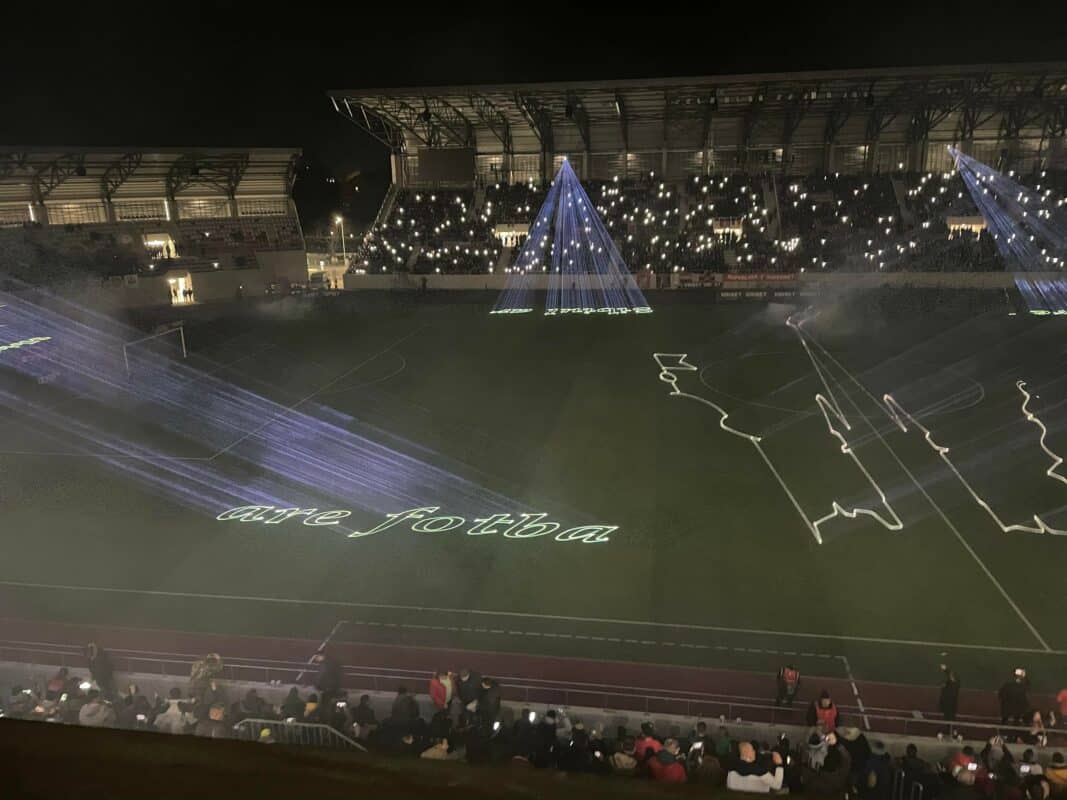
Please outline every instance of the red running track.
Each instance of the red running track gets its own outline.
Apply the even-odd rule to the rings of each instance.
[[[802,725],[806,699],[827,688],[841,709],[844,724],[897,733],[933,735],[944,727],[937,712],[938,688],[858,681],[837,677],[804,676],[800,700],[793,709],[774,708],[775,680],[773,674],[682,666],[344,641],[329,646],[345,666],[345,685],[354,690],[394,691],[401,684],[423,693],[432,671],[467,666],[501,681],[504,698],[538,707],[561,705],[706,718]],[[315,670],[307,664],[321,642],[307,639],[225,635],[157,629],[89,626],[0,618],[0,660],[84,667],[83,644],[93,637],[112,654],[118,672],[144,672],[187,678],[191,663],[205,653],[218,652],[227,666],[226,677],[237,680],[311,684]],[[961,693],[959,726],[966,734],[985,739],[991,733],[981,726],[999,721],[996,694],[966,689]],[[1052,697],[1033,697],[1043,709],[1052,707]]]

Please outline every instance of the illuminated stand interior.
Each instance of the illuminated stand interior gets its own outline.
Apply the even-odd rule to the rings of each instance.
[[[530,229],[525,245],[511,268],[511,275],[491,314],[517,314],[533,312],[535,284],[539,275],[549,276],[545,315],[603,313],[612,314],[651,313],[651,308],[623,260],[614,242],[568,161],[564,160],[553,181],[547,197]]]
[[[1032,189],[953,148],[949,148],[959,172],[986,224],[1006,265],[1017,271],[1015,282],[1030,312],[1038,315],[1067,314],[1067,281],[1060,279],[1040,279],[1028,277],[1023,273],[1047,272],[1062,269],[1067,261],[1067,211],[1063,200],[1053,201],[1050,189]]]

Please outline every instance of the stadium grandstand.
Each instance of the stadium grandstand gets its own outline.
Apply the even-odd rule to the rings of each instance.
[[[291,195],[299,149],[213,149],[149,150],[138,148],[56,148],[0,147],[0,233],[7,275],[35,285],[68,286],[80,292],[95,291],[123,306],[177,304],[232,298],[238,293],[259,294],[307,282],[307,265],[303,237]]]
[[[631,270],[650,272],[641,285],[675,286],[699,280],[692,273],[796,273],[808,270],[1001,270],[979,214],[954,173],[950,144],[984,163],[1036,184],[1061,184],[1067,161],[1067,63],[1041,63],[709,76],[701,78],[379,89],[329,92],[334,109],[389,150],[393,181],[363,250],[356,252],[352,271],[374,273],[393,271],[507,273],[546,194],[547,183],[567,158],[599,209]]]

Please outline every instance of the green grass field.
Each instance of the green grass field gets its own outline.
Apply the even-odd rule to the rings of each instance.
[[[1052,688],[1067,661],[1063,590],[1066,538],[1046,533],[1004,532],[989,510],[1005,523],[1067,529],[1067,483],[1056,478],[1054,453],[1067,453],[1067,387],[1062,319],[1008,315],[1002,298],[963,295],[933,306],[923,294],[873,293],[817,303],[818,312],[798,331],[786,322],[798,307],[666,299],[642,317],[489,316],[492,296],[449,298],[363,294],[266,306],[237,315],[204,308],[186,318],[191,365],[278,402],[316,416],[329,408],[352,417],[352,430],[419,459],[568,526],[617,525],[606,543],[410,531],[410,522],[372,536],[351,539],[327,528],[217,521],[83,455],[68,453],[55,434],[0,407],[0,522],[9,551],[0,568],[0,594],[9,613],[57,620],[321,638],[342,618],[348,638],[765,670],[789,658],[811,673],[835,674],[849,667],[864,678],[933,683],[940,661],[965,665],[973,685],[998,683],[1010,667],[1027,664],[1038,688]],[[161,431],[158,418],[113,413],[52,392],[47,400],[67,412],[193,458],[202,450]],[[881,402],[887,392],[949,451],[940,455],[910,420],[902,431]],[[367,531],[384,517],[333,496],[320,507],[352,509],[351,527]],[[426,496],[417,503],[451,513],[451,498]],[[1024,416],[1018,379],[1033,396],[1027,407],[1049,431]]]

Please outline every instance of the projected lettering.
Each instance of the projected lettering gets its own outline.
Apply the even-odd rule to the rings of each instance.
[[[430,535],[464,531],[467,536],[499,535],[508,539],[527,539],[551,536],[553,540],[561,543],[576,542],[591,544],[610,542],[610,535],[620,526],[595,524],[576,526],[561,530],[561,524],[547,519],[547,513],[499,513],[471,520],[455,515],[434,515],[440,510],[440,506],[425,506],[390,514],[379,524],[365,531],[353,531],[347,534],[348,538],[361,538],[404,527],[414,533]],[[227,510],[217,516],[216,520],[277,525],[300,518],[301,524],[314,527],[335,525],[352,514],[346,510],[321,511],[315,508],[287,508],[264,505],[246,505]]]
[[[6,344],[0,345],[0,352],[19,349],[51,340],[51,337],[45,336],[34,337]]]

